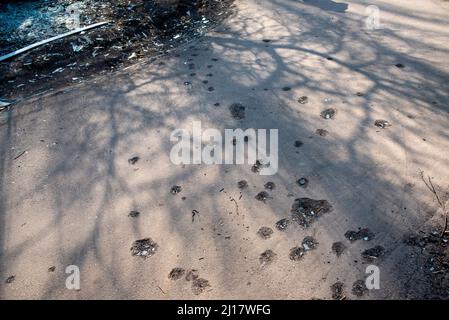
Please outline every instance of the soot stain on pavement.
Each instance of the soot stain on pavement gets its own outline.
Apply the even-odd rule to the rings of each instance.
[[[210,285],[209,281],[203,278],[196,278],[198,279],[194,279],[192,285],[192,290],[195,295],[199,295],[200,294],[209,287],[210,287]]]
[[[308,98],[307,96],[303,96],[299,98],[298,101],[300,104],[307,104],[308,102]]]
[[[317,134],[320,136],[325,137],[327,136],[329,132],[327,130],[323,129],[319,128],[321,129],[317,129],[316,131],[316,135]]]
[[[301,147],[304,143],[302,141],[298,140],[297,139],[294,143],[294,146],[297,148]]]
[[[259,259],[259,261],[262,267],[263,267],[272,263],[276,260],[277,256],[277,255],[275,252],[270,249],[267,250],[260,254]]]
[[[335,115],[337,110],[333,108],[323,110],[320,114],[320,116],[325,119],[333,119]]]
[[[350,230],[345,233],[344,235],[350,242],[354,242],[358,240],[362,239],[366,241],[370,241],[370,240],[374,239],[375,235],[371,230],[367,228],[362,228],[364,229],[360,229],[357,231]]]
[[[297,246],[290,249],[289,256],[290,260],[294,261],[298,261],[302,259],[305,253],[304,249],[302,247],[298,246]]]
[[[241,180],[240,182],[239,180],[237,184],[239,189],[244,189],[248,187],[248,184],[246,180]]]
[[[340,257],[345,250],[346,250],[346,246],[341,242],[334,242],[332,245],[332,251],[337,255],[335,256]]]
[[[138,156],[134,156],[136,157],[133,157],[129,159],[128,158],[128,163],[131,165],[135,165],[139,160],[140,158]]]
[[[304,188],[306,188],[308,186],[309,182],[310,181],[306,178],[303,177],[297,180],[298,185]]]
[[[362,258],[367,262],[373,262],[378,261],[378,259],[382,257],[385,253],[385,248],[379,245],[378,245],[374,247],[366,250],[362,252]]]
[[[262,191],[258,193],[255,197],[255,199],[259,201],[263,201],[265,203],[268,198],[269,198],[269,194],[265,191]]]
[[[177,280],[183,277],[185,273],[185,269],[177,267],[172,269],[168,276],[169,279],[173,280]]]
[[[144,238],[146,239],[142,239],[134,241],[130,250],[132,255],[135,256],[139,256],[145,258],[149,257],[155,254],[158,248],[158,246],[156,242],[155,242],[150,238]]]
[[[315,221],[324,214],[329,212],[332,210],[332,206],[330,204],[327,200],[316,200],[308,198],[299,198],[294,200],[291,210],[292,220],[297,222],[301,226],[307,228]]]
[[[129,217],[133,218],[137,218],[140,214],[140,212],[138,211],[133,210],[129,212],[128,215]]]
[[[264,184],[265,189],[270,190],[274,190],[275,188],[275,183],[270,181],[270,182],[265,183],[265,186]]]
[[[277,230],[281,231],[285,231],[290,224],[292,222],[288,219],[285,218],[278,221],[277,221],[275,225]]]
[[[181,192],[182,191],[182,187],[177,185],[176,185],[172,187],[170,191],[173,194],[177,194]]]
[[[267,227],[262,227],[258,230],[257,234],[260,238],[265,239],[266,239],[270,238],[273,233],[273,230],[271,228]]]
[[[198,270],[194,269],[191,269],[187,271],[185,278],[186,281],[192,281],[197,279],[198,277],[199,279],[199,274]]]
[[[331,285],[330,290],[331,288],[332,298],[332,299],[336,300],[340,300],[344,298],[343,292],[344,288],[344,283],[338,281]]]
[[[357,280],[353,283],[352,290],[352,294],[358,297],[360,297],[367,293],[368,291],[367,286],[366,288],[365,281],[363,280]]]
[[[304,250],[304,251],[308,251],[316,249],[319,243],[314,238],[310,236],[306,236],[303,240],[302,242],[302,246]]]
[[[229,108],[230,112],[232,117],[237,120],[241,120],[245,118],[245,106],[244,106],[240,103],[233,103]]]

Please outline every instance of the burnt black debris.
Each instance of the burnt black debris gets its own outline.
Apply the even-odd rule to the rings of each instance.
[[[308,102],[308,98],[307,96],[303,96],[299,98],[298,101],[300,104],[307,104]]]
[[[139,256],[145,258],[147,258],[155,254],[158,248],[158,246],[156,242],[155,242],[150,238],[144,238],[146,239],[142,239],[134,241],[130,250],[132,255],[135,256]]]
[[[357,231],[350,230],[345,233],[344,235],[348,240],[352,242],[362,239],[366,241],[370,241],[370,240],[374,239],[375,235],[371,230],[367,228],[362,228],[364,229],[360,229]]]
[[[346,250],[346,246],[341,242],[334,242],[332,245],[332,251],[337,255],[335,256],[340,257],[345,250]]]
[[[291,211],[292,215],[292,220],[297,222],[300,225],[304,227],[308,227],[315,221],[324,214],[329,212],[332,210],[332,206],[330,204],[327,200],[316,200],[308,198],[299,198],[294,201]]]
[[[273,230],[271,228],[267,227],[262,227],[258,230],[257,234],[260,238],[265,239],[266,239],[270,238],[273,233]]]
[[[269,194],[267,192],[263,191],[259,192],[255,197],[255,199],[260,201],[267,202],[265,201],[269,198]]]
[[[332,295],[332,299],[336,300],[340,300],[344,298],[343,292],[344,288],[344,284],[341,282],[337,282],[333,284],[330,287]]]
[[[5,281],[6,284],[10,284],[14,282],[16,277],[15,275],[12,275],[8,277]]]
[[[265,251],[259,256],[259,261],[262,266],[264,266],[270,264],[276,260],[277,254],[271,250],[269,249]]]
[[[303,177],[299,179],[298,178],[297,183],[298,185],[305,188],[308,186],[309,182],[310,181],[306,178]]]
[[[363,280],[358,280],[354,282],[352,288],[352,294],[356,296],[360,297],[367,293],[368,291],[367,286],[366,288],[365,281]]]
[[[237,184],[239,189],[244,189],[248,187],[248,184],[246,180],[241,180],[240,182],[239,180]]]
[[[187,271],[185,279],[186,281],[190,281],[195,280],[199,277],[199,273],[198,270],[195,269],[191,269]]]
[[[201,278],[196,278],[198,279],[194,279],[192,285],[192,290],[195,295],[199,295],[200,294],[209,287],[210,287],[209,281],[205,279]]]
[[[325,119],[333,119],[336,113],[336,109],[332,108],[328,108],[328,109],[323,110],[320,114],[321,117]]]
[[[302,246],[304,250],[304,251],[308,251],[316,249],[318,245],[318,242],[313,237],[309,236],[308,236],[304,238],[302,242]]]
[[[140,212],[138,211],[133,210],[129,212],[128,215],[129,217],[134,218],[138,217],[140,214]]]
[[[182,191],[182,187],[177,185],[176,185],[172,187],[170,191],[173,194],[177,194],[181,192]]]
[[[324,137],[328,135],[328,131],[324,129],[320,129],[322,128],[316,130],[316,134],[320,135],[320,136]]]
[[[301,247],[298,246],[291,249],[290,248],[289,256],[290,260],[294,261],[298,261],[302,259],[305,253],[304,249]]]
[[[245,117],[245,106],[244,106],[240,103],[233,103],[229,108],[231,115],[234,119],[239,120],[244,119]]]
[[[129,159],[128,158],[128,162],[131,166],[132,165],[136,164],[139,160],[140,158],[138,156],[134,156],[136,157],[133,157]]]
[[[270,182],[265,183],[265,186],[264,184],[265,189],[270,190],[274,190],[275,188],[275,183],[270,181]]]
[[[275,227],[276,225],[276,229],[278,229],[280,231],[285,231],[290,224],[290,220],[285,218],[276,222]]]
[[[391,126],[390,122],[389,122],[386,120],[379,119],[374,122],[374,125],[379,128],[384,129]]]
[[[383,256],[385,252],[385,248],[379,245],[378,245],[374,247],[366,250],[362,252],[362,257],[365,261],[370,262],[374,262],[378,260],[379,258]]]
[[[294,146],[297,148],[301,147],[304,143],[302,141],[298,140],[297,139],[294,143]]]
[[[169,279],[173,280],[177,280],[183,277],[185,273],[185,269],[177,267],[172,269],[168,276]]]

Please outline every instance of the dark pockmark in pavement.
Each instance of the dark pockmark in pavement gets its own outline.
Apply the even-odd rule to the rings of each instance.
[[[270,264],[276,260],[277,254],[270,249],[267,250],[260,254],[259,259],[259,261],[262,267],[266,265]]]
[[[265,203],[268,198],[269,198],[269,194],[265,191],[262,191],[258,193],[255,197],[256,200],[263,201]]]
[[[368,291],[367,286],[366,288],[365,281],[363,280],[358,280],[354,282],[352,288],[352,294],[356,296],[360,297],[367,293]]]
[[[265,189],[270,190],[274,190],[275,188],[275,183],[270,181],[270,182],[265,183],[265,186],[264,184]]]
[[[314,238],[310,236],[306,236],[303,240],[302,242],[302,246],[305,251],[308,251],[316,249],[319,243]]]
[[[302,141],[298,140],[297,139],[294,143],[294,146],[297,148],[301,147],[304,143]]]
[[[334,242],[331,247],[332,251],[336,254],[337,258],[338,256],[339,258],[346,249],[346,246],[341,242]]]
[[[56,269],[56,267],[54,266],[52,266],[48,268],[48,272],[54,272]]]
[[[285,231],[290,224],[291,223],[289,219],[284,218],[276,222],[275,227],[276,225],[276,229],[278,229],[280,231]]]
[[[302,259],[305,253],[304,249],[302,247],[298,246],[294,247],[295,248],[290,249],[289,256],[290,260],[294,261],[298,261]]]
[[[12,275],[8,277],[5,281],[6,284],[10,284],[14,282],[16,277],[15,275]]]
[[[139,256],[145,258],[149,257],[155,254],[158,248],[158,246],[156,242],[155,242],[150,238],[147,238],[143,239],[134,241],[130,250],[132,255],[135,256]]]
[[[273,230],[271,228],[267,227],[262,227],[258,230],[257,234],[260,238],[265,239],[266,239],[270,238],[273,233]]]
[[[128,213],[128,217],[135,218],[139,216],[140,214],[140,212],[138,211],[133,210]]]
[[[208,88],[209,93],[210,92],[212,92],[216,89],[215,88],[211,86],[211,87]]]
[[[199,277],[199,273],[198,270],[194,269],[191,269],[187,271],[185,278],[186,281],[190,281],[195,280]]]
[[[320,113],[320,116],[325,119],[333,119],[335,115],[337,110],[333,108],[329,108],[324,110]]]
[[[304,227],[308,227],[315,221],[324,214],[329,212],[332,210],[332,206],[330,204],[327,200],[316,200],[308,198],[299,198],[294,201],[291,211],[292,215],[292,220],[297,222],[300,225]]]
[[[307,104],[308,102],[308,98],[307,96],[303,96],[299,98],[298,101],[300,104]]]
[[[209,281],[205,279],[201,278],[196,278],[198,279],[194,279],[192,285],[192,290],[195,295],[199,295],[200,294],[209,287],[210,287]]]
[[[397,63],[395,66],[400,69],[404,68],[405,66],[401,63]]]
[[[136,164],[139,160],[140,158],[138,156],[134,156],[136,157],[133,157],[129,159],[128,158],[128,162],[131,166],[132,165]]]
[[[336,300],[340,300],[344,298],[343,290],[344,288],[344,283],[338,281],[330,286],[330,288],[332,295],[332,299]]]
[[[284,91],[290,91],[291,89],[291,87],[286,86],[281,89]]]
[[[328,135],[328,131],[324,129],[320,129],[322,128],[316,130],[316,134],[320,135],[320,136],[324,137]]]
[[[172,187],[170,191],[173,194],[177,194],[181,192],[182,191],[182,187],[177,185],[176,185]]]
[[[234,119],[239,120],[244,119],[245,117],[245,106],[244,106],[240,103],[233,103],[229,108],[231,115]]]
[[[195,209],[191,211],[193,212],[191,213],[192,217],[192,223],[194,223],[195,216],[199,214],[199,211]]]
[[[379,119],[374,122],[374,125],[379,128],[384,129],[391,126],[391,124],[386,120]]]
[[[248,184],[246,180],[241,180],[240,182],[239,180],[237,184],[239,189],[244,189],[248,187]]]
[[[177,267],[172,269],[168,276],[169,279],[173,280],[177,280],[183,277],[185,273],[185,269]]]
[[[344,235],[348,240],[352,242],[362,239],[366,241],[370,241],[370,240],[374,239],[375,235],[371,230],[367,228],[362,228],[364,229],[360,229],[357,231],[350,230],[345,233]]]
[[[385,248],[379,245],[378,245],[374,247],[366,250],[362,252],[362,258],[367,262],[374,262],[378,260],[379,258],[383,256],[385,252]]]
[[[302,187],[305,188],[308,186],[309,182],[310,181],[306,178],[303,177],[297,180],[297,184]]]

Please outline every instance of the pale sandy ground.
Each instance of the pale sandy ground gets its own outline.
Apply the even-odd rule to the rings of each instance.
[[[427,229],[443,221],[437,205],[419,178],[419,169],[434,177],[434,183],[447,193],[449,172],[449,26],[449,4],[438,0],[361,1],[318,1],[314,3],[288,0],[236,1],[236,14],[192,48],[179,49],[179,54],[135,66],[114,75],[17,104],[11,114],[1,113],[0,198],[0,297],[5,299],[180,298],[300,299],[331,298],[329,286],[337,280],[346,283],[345,296],[353,300],[350,288],[355,280],[365,278],[365,267],[359,253],[379,243],[387,249],[386,257],[378,263],[381,273],[381,288],[363,297],[368,299],[421,297],[429,293],[427,283],[422,281],[419,255],[400,241],[405,233]],[[192,120],[201,120],[206,128],[279,128],[279,172],[270,178],[251,173],[249,165],[209,166],[205,165],[177,166],[169,162],[170,132],[175,128],[191,128]],[[334,209],[306,230],[294,226],[284,233],[275,231],[271,239],[262,240],[255,234],[262,225],[274,228],[275,221],[288,216],[295,196],[329,200]],[[168,274],[173,267],[195,268],[212,286],[200,296],[193,295],[189,281],[169,281]],[[290,261],[287,252],[309,234],[319,240],[319,247],[299,262]],[[146,260],[130,255],[132,241],[149,236],[160,245],[156,254]],[[68,264],[81,267],[81,291],[66,290],[64,269]],[[368,226],[377,235],[373,241],[349,243],[343,236],[346,231]],[[381,9],[381,30],[365,30],[365,7],[373,3]],[[246,120],[232,120],[227,106],[236,101],[247,105]],[[268,180],[277,185],[266,205],[253,199]],[[277,253],[277,261],[261,270],[258,257],[267,248]],[[250,185],[238,202],[239,216],[229,197],[238,198],[237,180],[246,179]],[[349,249],[338,259],[331,251],[332,242],[342,241]],[[318,115],[327,106],[339,109],[335,120],[325,120]],[[388,119],[393,126],[381,131],[372,125],[376,119]],[[187,58],[195,59],[197,78],[189,77]],[[301,176],[309,177],[310,186],[303,190],[294,183]],[[175,197],[168,191],[175,183],[184,189]],[[135,220],[126,216],[130,210],[140,210],[141,216]],[[133,167],[126,160],[136,154],[142,159]],[[324,138],[315,134],[317,127],[330,131]],[[296,99],[308,95],[309,103],[301,106]],[[297,138],[305,143],[299,150],[292,145]],[[193,224],[190,213],[194,208],[200,212]],[[12,274],[17,279],[9,285],[3,281]],[[192,81],[192,88],[186,88],[183,81]],[[46,270],[53,265],[57,268],[52,274]],[[292,91],[280,90],[289,85]],[[268,45],[261,39],[272,39]],[[404,69],[394,67],[402,62]],[[14,160],[25,149],[26,153]]]

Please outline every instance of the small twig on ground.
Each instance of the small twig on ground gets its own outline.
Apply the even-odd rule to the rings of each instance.
[[[420,173],[421,178],[426,186],[434,196],[436,199],[438,204],[442,210],[445,218],[445,222],[444,227],[440,236],[442,238],[447,231],[448,225],[448,216],[449,214],[446,208],[446,204],[440,197],[434,186],[430,176],[427,176],[427,180],[425,179],[423,170],[422,172],[421,170]]]

